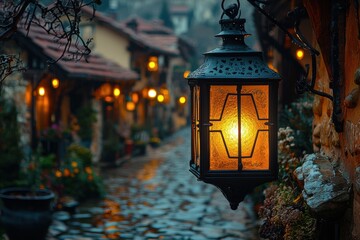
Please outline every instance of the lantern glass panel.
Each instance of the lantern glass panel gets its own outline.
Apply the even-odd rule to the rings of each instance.
[[[231,85],[214,85],[210,87],[210,107],[209,118],[211,125],[209,130],[210,150],[210,170],[238,170],[242,162],[242,170],[269,170],[269,130],[266,124],[269,120],[269,89],[267,85],[245,85],[241,87],[241,92],[238,93],[237,86]],[[239,138],[239,124],[241,135],[240,140]],[[239,151],[241,151],[241,156],[239,157]]]
[[[200,131],[199,127],[200,111],[200,90],[198,86],[193,87],[192,95],[193,93],[192,99],[192,103],[194,107],[192,109],[193,122],[194,126],[192,128],[193,139],[192,154],[192,159],[193,159],[196,166],[197,167],[201,166],[200,165]]]

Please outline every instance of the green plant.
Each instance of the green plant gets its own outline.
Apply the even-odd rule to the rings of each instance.
[[[56,165],[56,158],[54,154],[44,155],[41,154],[42,150],[39,147],[33,154],[24,159],[21,175],[20,185],[22,185],[30,188],[34,191],[41,188],[47,188],[51,189],[53,180],[51,172],[55,169]]]
[[[78,133],[79,137],[84,141],[91,141],[92,137],[92,126],[96,121],[96,111],[90,106],[85,106],[81,108],[80,108],[76,115],[79,128]]]
[[[90,150],[86,148],[76,144],[72,144],[68,149],[66,158],[62,161],[59,167],[52,172],[53,180],[52,186],[59,192],[59,195],[67,195],[72,197],[78,200],[83,200],[87,198],[96,197],[100,197],[104,196],[104,189],[101,178],[95,173],[91,160],[92,156]]]
[[[20,168],[20,164],[23,157],[22,150],[20,146],[20,137],[18,124],[17,119],[17,111],[14,103],[10,101],[0,98],[0,187],[4,187],[16,184],[16,182],[19,178]]]
[[[73,144],[68,147],[66,156],[59,164],[55,160],[55,155],[42,155],[40,147],[34,154],[24,161],[22,175],[23,178],[22,185],[30,187],[34,190],[38,189],[47,188],[55,192],[59,198],[63,197],[64,195],[69,196],[78,200],[82,200],[91,197],[100,197],[104,196],[104,189],[101,178],[95,173],[91,161],[92,155],[89,149],[86,148],[77,144]]]
[[[89,166],[92,165],[92,154],[90,150],[89,149],[78,144],[72,144],[68,147],[67,151],[68,155],[74,155],[78,157],[85,166]]]
[[[294,102],[287,106],[281,111],[279,125],[281,128],[285,128],[288,126],[295,131],[293,132],[294,138],[294,144],[298,147],[294,148],[294,150],[297,156],[304,155],[304,152],[308,153],[312,153],[312,131],[313,111],[312,107],[313,97],[307,94],[304,95],[304,96],[298,99]]]

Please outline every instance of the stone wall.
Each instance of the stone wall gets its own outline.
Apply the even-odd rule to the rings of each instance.
[[[343,101],[342,108],[344,120],[343,132],[337,134],[331,120],[331,116],[333,109],[331,101],[321,97],[316,96],[314,103],[313,143],[315,151],[326,154],[336,165],[339,165],[342,170],[343,175],[353,184],[353,198],[350,202],[350,208],[349,213],[344,216],[343,222],[351,222],[347,226],[348,230],[352,235],[352,239],[360,239],[360,131],[360,103],[359,99],[360,69],[360,36],[354,1],[348,1],[346,5],[344,0],[345,12],[344,10],[345,22],[342,29],[340,27],[340,35],[344,30],[344,42],[339,44],[340,56],[339,61],[342,71],[340,74],[343,86]],[[324,1],[318,1],[304,0],[304,4],[308,11],[318,46],[321,52],[318,64],[317,89],[331,93],[329,86],[329,74],[331,77],[330,63],[331,65],[331,43],[330,39],[331,33],[331,11],[330,2]],[[355,82],[355,75],[359,78]],[[348,236],[341,236],[349,240]]]

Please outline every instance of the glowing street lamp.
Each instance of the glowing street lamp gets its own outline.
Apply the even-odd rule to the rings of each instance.
[[[159,94],[157,97],[157,100],[159,103],[163,103],[165,99],[165,98],[163,94]]]
[[[149,58],[147,63],[147,67],[148,71],[153,72],[158,70],[158,58],[154,56],[153,56]]]
[[[302,60],[304,57],[304,51],[301,49],[297,49],[296,53],[296,57],[298,60]]]
[[[134,92],[131,94],[131,98],[132,102],[137,103],[139,102],[139,94],[136,92]]]
[[[51,82],[53,88],[56,89],[58,88],[60,83],[59,80],[60,79],[54,78],[53,78]]]
[[[157,91],[153,88],[150,88],[148,91],[148,96],[150,99],[154,99],[157,95]]]
[[[271,70],[263,60],[261,52],[256,52],[245,45],[244,38],[249,35],[244,28],[245,19],[241,19],[231,13],[239,11],[239,5],[233,4],[236,8],[223,12],[229,19],[220,19],[221,31],[217,36],[222,38],[223,42],[222,46],[206,53],[204,64],[187,76],[191,92],[191,116],[192,126],[190,171],[200,180],[214,185],[219,188],[230,203],[231,209],[236,209],[239,203],[255,187],[263,183],[277,179],[278,174],[277,157],[277,94],[280,77],[275,71]]]
[[[38,92],[39,96],[44,96],[46,92],[44,87],[39,87]]]
[[[126,110],[129,111],[134,111],[136,107],[136,105],[133,101],[130,101],[126,102]]]
[[[120,88],[116,87],[113,89],[113,95],[116,97],[120,96],[121,92]]]
[[[186,102],[186,97],[185,96],[181,96],[178,100],[180,104],[185,104]]]

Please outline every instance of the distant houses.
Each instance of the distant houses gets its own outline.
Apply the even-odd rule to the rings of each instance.
[[[63,136],[67,134],[71,139],[91,149],[94,162],[106,161],[106,154],[111,148],[115,151],[111,158],[117,158],[129,153],[134,148],[128,146],[137,142],[163,138],[187,123],[188,113],[187,103],[178,103],[179,97],[188,95],[184,73],[190,69],[189,61],[194,47],[187,41],[176,36],[171,29],[166,28],[158,21],[146,21],[140,18],[132,18],[119,22],[97,11],[92,21],[82,23],[81,32],[84,39],[93,38],[91,45],[92,52],[88,58],[81,58],[76,61],[71,59],[75,46],[71,46],[62,59],[54,63],[49,62],[57,60],[62,53],[62,44],[56,42],[42,29],[34,25],[29,32],[19,30],[12,41],[6,44],[12,49],[19,52],[26,68],[22,74],[15,74],[6,79],[5,96],[15,98],[19,111],[23,144],[34,147],[41,144],[46,151],[54,153],[61,159],[65,145]],[[83,18],[92,17],[92,9],[84,9]],[[155,95],[149,96],[149,90],[155,90]],[[133,139],[145,135],[144,139]],[[62,140],[58,141],[59,134]],[[118,149],[113,149],[115,144]]]

